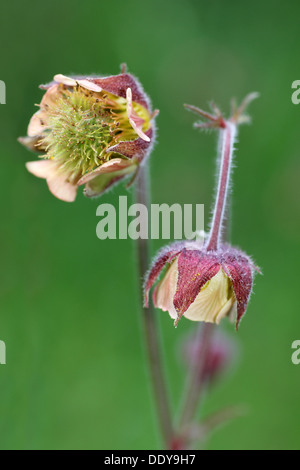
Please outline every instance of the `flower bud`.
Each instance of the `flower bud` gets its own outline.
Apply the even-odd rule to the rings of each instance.
[[[30,120],[27,137],[18,140],[30,150],[35,150],[41,153],[41,160],[26,163],[27,169],[37,177],[45,178],[52,193],[59,199],[70,202],[75,200],[78,186],[85,185],[84,194],[89,197],[97,196],[128,175],[135,176],[140,164],[149,153],[154,137],[154,130],[152,119],[156,113],[152,113],[149,101],[137,80],[127,73],[104,78],[94,77],[71,78],[56,74],[52,83],[40,87],[46,90],[38,110]]]
[[[232,360],[236,345],[223,334],[219,332],[215,332],[208,346],[208,350],[206,352],[206,358],[203,370],[199,370],[199,383],[203,380],[207,382],[214,382],[230,364]],[[183,357],[189,368],[191,364],[196,366],[201,362],[201,358],[205,348],[204,347],[203,340],[198,334],[188,335],[183,345]]]
[[[168,312],[175,321],[176,327],[182,315],[193,321],[200,321],[219,324],[224,317],[236,320],[236,329],[246,310],[252,289],[254,273],[257,269],[249,257],[241,251],[228,245],[224,245],[216,251],[209,251],[198,242],[180,242],[163,249],[158,255],[147,277],[145,287],[145,305],[148,306],[148,298],[150,289],[157,280],[162,270],[167,267],[161,280],[156,286],[153,293],[153,302],[156,307]]]

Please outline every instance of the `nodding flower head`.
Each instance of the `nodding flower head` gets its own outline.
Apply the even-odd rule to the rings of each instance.
[[[153,294],[153,302],[156,307],[168,312],[175,321],[175,327],[182,316],[193,321],[200,321],[219,324],[224,317],[236,320],[236,329],[246,310],[252,289],[254,273],[257,269],[249,257],[239,250],[228,245],[224,245],[215,251],[209,251],[197,241],[193,242],[180,242],[163,249],[158,255],[152,267],[147,275],[145,286],[145,305],[148,306],[149,291],[157,280],[162,270],[166,268],[162,278],[155,288]]]
[[[95,77],[66,77],[62,75],[56,75],[52,83],[40,87],[46,90],[38,109],[29,122],[27,137],[18,140],[31,150],[40,152],[41,160],[26,163],[27,169],[37,177],[45,178],[51,191],[57,198],[70,202],[75,200],[78,187],[85,184],[84,194],[89,197],[98,196],[114,184],[129,175],[135,176],[141,163],[149,153],[154,139],[154,128],[152,119],[157,113],[152,113],[149,100],[139,83],[134,77],[126,73],[105,78]]]

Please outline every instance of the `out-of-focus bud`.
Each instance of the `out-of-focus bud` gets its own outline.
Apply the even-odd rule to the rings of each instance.
[[[131,74],[121,73],[120,75],[103,78],[97,77],[68,77],[56,74],[52,83],[40,87],[46,91],[41,102],[39,111],[33,115],[29,124],[27,136],[18,140],[30,150],[35,150],[41,153],[41,160],[26,163],[27,169],[37,177],[45,178],[52,193],[59,199],[70,202],[75,200],[78,186],[85,185],[84,194],[89,197],[97,196],[128,175],[134,177],[141,163],[149,153],[154,139],[154,128],[152,119],[158,112],[152,113],[149,100],[138,81]]]
[[[162,270],[167,267],[161,280],[156,286],[153,293],[153,302],[156,307],[168,312],[175,321],[175,327],[182,316],[194,321],[200,321],[219,324],[224,317],[236,320],[236,329],[246,310],[252,290],[254,271],[258,270],[250,258],[241,251],[228,245],[224,245],[216,251],[209,251],[197,242],[178,242],[162,250],[158,255],[152,267],[147,275],[145,286],[145,305],[148,306],[149,291],[156,281]]]
[[[213,382],[228,368],[233,358],[236,346],[227,336],[216,331],[208,345],[208,350],[205,351],[206,359],[203,365],[203,370],[199,372],[199,382],[205,381],[208,382]],[[188,366],[195,366],[194,370],[200,362],[205,348],[204,347],[202,338],[198,334],[194,334],[186,338],[183,344],[183,357]]]

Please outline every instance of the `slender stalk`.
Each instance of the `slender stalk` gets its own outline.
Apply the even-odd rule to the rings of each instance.
[[[220,164],[220,170],[217,195],[209,237],[207,245],[207,251],[218,250],[222,232],[224,216],[227,200],[230,184],[230,178],[232,159],[233,150],[236,134],[236,126],[227,120],[225,129],[220,130],[221,135],[220,136],[221,141],[220,144],[221,151]]]
[[[206,112],[199,108],[189,105],[185,105],[186,108],[204,118],[205,122],[196,123],[195,127],[206,129],[212,128],[219,129],[220,134],[219,147],[219,169],[218,188],[211,226],[209,237],[205,247],[207,251],[213,251],[218,250],[224,236],[228,235],[228,227],[225,227],[224,221],[228,212],[228,198],[232,163],[232,159],[237,130],[237,126],[244,122],[249,122],[249,118],[244,113],[245,110],[249,103],[259,95],[256,93],[251,93],[243,100],[242,104],[238,107],[233,103],[232,108],[232,115],[229,120],[225,120],[217,107],[213,105],[215,115]],[[190,373],[188,377],[188,384],[182,414],[179,423],[179,436],[175,436],[174,443],[178,444],[185,445],[186,433],[188,428],[191,424],[194,417],[205,386],[203,378],[203,373],[206,362],[214,327],[210,324],[204,324],[203,328],[199,327],[197,341],[201,341],[202,345],[202,354],[199,363],[191,365]]]
[[[165,447],[168,447],[172,437],[173,432],[172,427],[172,422],[170,410],[170,401],[168,396],[162,362],[161,349],[155,313],[152,304],[147,308],[142,308],[143,312],[144,329],[148,360],[157,410],[157,414]],[[150,259],[149,240],[138,238],[137,243],[139,282],[139,289],[142,294],[142,281],[149,265]],[[144,166],[140,168],[136,183],[136,202],[142,204],[149,208],[149,191],[147,177],[147,168]],[[143,297],[141,297],[141,302],[143,306]]]
[[[207,251],[217,250],[221,241],[224,217],[229,190],[233,148],[236,135],[236,125],[228,121],[223,121],[223,125],[220,128],[220,152],[218,189],[210,232],[207,245]],[[186,426],[190,424],[196,413],[197,408],[205,388],[205,384],[201,379],[207,359],[211,340],[213,335],[214,325],[208,323],[199,326],[196,341],[202,343],[202,354],[199,362],[191,365],[190,373],[189,373],[183,409],[178,428],[182,431]]]

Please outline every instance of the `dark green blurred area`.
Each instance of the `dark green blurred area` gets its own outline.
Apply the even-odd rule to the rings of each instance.
[[[248,414],[216,432],[207,445],[212,449],[299,449],[299,368],[291,363],[291,343],[300,337],[299,277],[300,108],[291,103],[291,83],[299,78],[299,23],[300,5],[295,2],[181,1],[80,1],[24,2],[11,0],[2,4],[0,22],[1,56],[0,78],[7,85],[7,105],[0,105],[1,211],[1,271],[0,298],[1,306],[0,337],[7,345],[7,366],[0,366],[0,449],[156,449],[159,445],[140,335],[141,325],[138,309],[136,279],[133,269],[134,247],[132,240],[101,241],[96,238],[96,209],[100,202],[116,202],[125,191],[122,185],[100,200],[86,200],[81,193],[74,204],[63,203],[51,195],[44,182],[27,173],[24,164],[33,156],[16,142],[17,136],[25,135],[28,122],[42,96],[37,85],[51,80],[54,74],[117,74],[120,62],[127,62],[130,71],[139,77],[160,113],[158,120],[159,138],[151,159],[152,189],[153,202],[205,203],[208,223],[214,184],[216,139],[213,134],[201,134],[192,128],[193,116],[182,109],[184,101],[203,107],[212,99],[228,113],[230,98],[242,99],[247,92],[258,91],[262,95],[250,108],[253,124],[240,130],[234,178],[232,241],[253,256],[265,275],[256,279],[255,293],[238,334],[225,320],[222,328],[239,341],[237,370],[218,385],[206,399],[203,415],[233,404],[247,405]],[[180,342],[196,326],[183,319],[176,331],[167,313],[157,312],[160,318],[174,409],[180,397],[184,373],[180,356]]]

